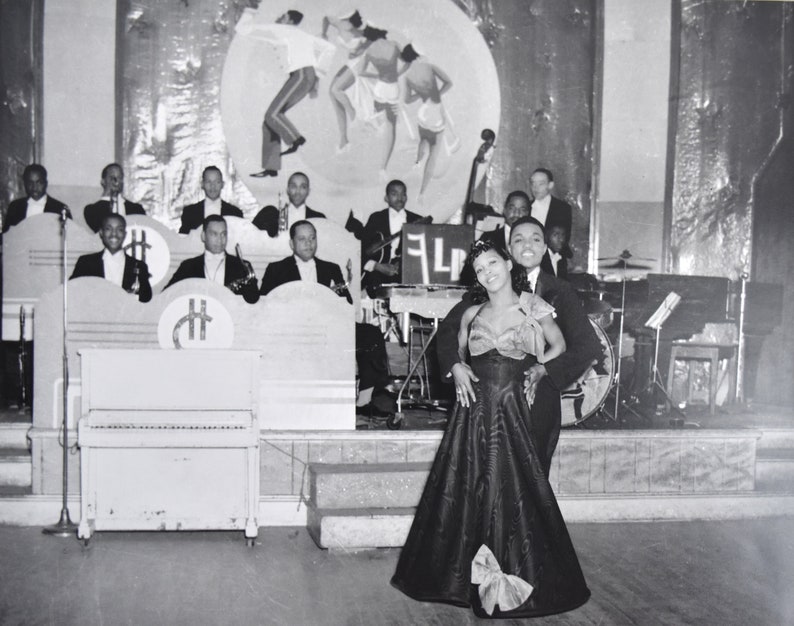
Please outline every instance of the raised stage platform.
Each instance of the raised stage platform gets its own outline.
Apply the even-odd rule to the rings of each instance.
[[[550,477],[565,518],[572,522],[587,522],[738,519],[794,515],[794,410],[765,406],[739,412],[728,407],[712,417],[700,416],[697,429],[694,414],[687,428],[621,428],[592,429],[582,426],[562,430]],[[411,414],[405,426],[424,423],[424,430],[286,431],[261,430],[260,442],[259,526],[307,526],[319,545],[336,549],[402,545],[429,466],[441,437],[442,418],[424,419],[421,414]],[[0,464],[3,479],[0,501],[0,524],[47,525],[57,520],[61,502],[59,490],[32,484],[31,459],[27,446],[29,424],[24,414],[9,411],[0,415]],[[70,512],[74,522],[79,521],[79,453],[70,454]],[[54,466],[60,463],[60,457],[36,462]]]

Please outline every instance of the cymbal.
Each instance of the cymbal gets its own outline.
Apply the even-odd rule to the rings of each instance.
[[[646,269],[651,269],[651,266],[644,264],[632,263],[627,260],[619,259],[613,263],[607,264],[601,264],[600,267],[604,269],[617,269],[621,270]]]
[[[619,256],[615,257],[602,257],[597,259],[598,261],[619,260],[627,261],[627,260],[632,258],[636,260],[652,261],[656,261],[656,258],[642,257],[637,257],[632,254],[628,249],[624,249]]]

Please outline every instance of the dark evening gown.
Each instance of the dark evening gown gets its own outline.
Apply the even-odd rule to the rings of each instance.
[[[537,360],[526,352],[527,323],[496,335],[478,314],[471,323],[468,341],[472,368],[480,381],[475,384],[476,400],[470,408],[455,406],[432,467],[410,531],[391,582],[397,588],[416,600],[470,607],[479,617],[508,618],[540,616],[568,611],[583,605],[590,595],[573,546],[538,452],[547,448],[540,434],[549,431],[538,423],[548,411],[536,400],[530,412],[523,391],[524,372]],[[534,295],[523,307],[538,320],[552,308]]]

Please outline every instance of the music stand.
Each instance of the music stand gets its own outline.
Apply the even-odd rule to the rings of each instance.
[[[655,330],[655,340],[654,359],[652,371],[652,379],[648,389],[650,391],[657,387],[660,390],[672,408],[673,403],[661,381],[658,366],[658,359],[661,328],[681,302],[681,296],[672,290],[665,298],[656,310],[643,325],[646,327]]]

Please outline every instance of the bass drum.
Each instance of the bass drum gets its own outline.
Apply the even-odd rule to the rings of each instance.
[[[588,319],[602,345],[603,351],[603,360],[588,368],[580,378],[561,393],[561,426],[565,427],[579,424],[598,411],[604,403],[613,385],[615,371],[614,352],[608,337],[600,325],[591,319]]]

